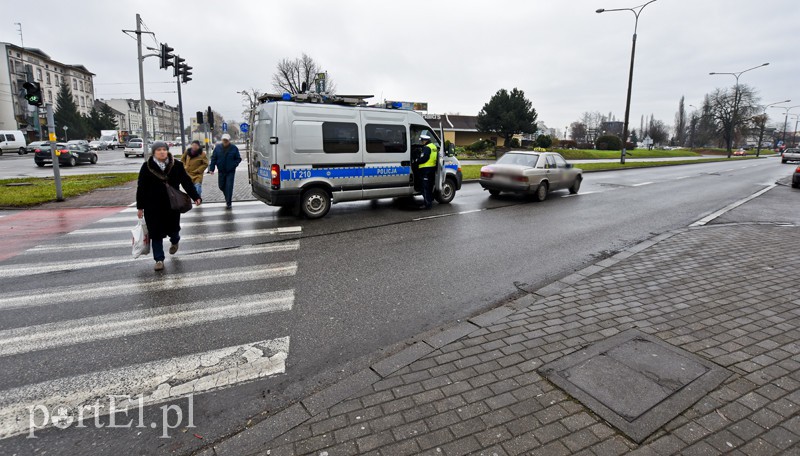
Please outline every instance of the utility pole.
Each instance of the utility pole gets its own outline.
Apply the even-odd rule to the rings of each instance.
[[[56,200],[60,202],[64,200],[63,196],[59,165],[59,157],[56,153],[56,139],[54,117],[52,103],[46,103],[46,112],[47,126],[49,134],[49,139],[56,190]]]
[[[141,16],[137,12],[136,17],[136,36],[137,40],[138,62],[139,81],[140,89],[140,105],[142,129],[143,151],[144,160],[147,161],[148,157],[146,152],[148,148],[146,117],[146,111],[147,107],[145,97],[143,75],[143,58],[142,43]]]
[[[23,35],[22,24],[18,22],[13,23],[16,25],[17,25],[18,31],[18,33],[20,37],[21,43],[21,47],[24,48],[24,40]]]

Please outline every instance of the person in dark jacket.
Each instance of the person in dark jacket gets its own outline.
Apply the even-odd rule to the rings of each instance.
[[[210,161],[209,174],[214,174],[215,167],[219,169],[218,185],[225,198],[226,204],[226,208],[230,209],[232,204],[235,173],[236,168],[242,160],[238,147],[230,142],[230,135],[223,133],[221,144],[216,144]]]
[[[178,190],[180,185],[197,205],[201,205],[201,198],[194,186],[191,177],[187,174],[181,161],[175,160],[169,152],[167,144],[161,141],[155,141],[151,148],[151,155],[141,168],[139,173],[136,200],[139,218],[144,218],[147,227],[155,262],[155,271],[163,270],[165,257],[163,245],[163,239],[169,235],[171,246],[168,253],[175,254],[178,249],[180,225],[180,212],[171,209],[169,198],[165,185],[169,185]]]

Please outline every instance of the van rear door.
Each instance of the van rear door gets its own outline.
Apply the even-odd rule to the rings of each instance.
[[[369,199],[375,198],[408,196],[413,193],[410,162],[410,145],[408,134],[407,114],[403,112],[391,112],[362,110],[361,115],[361,122],[363,126],[364,159],[365,163],[363,180],[364,198]]]
[[[274,160],[275,154],[275,145],[271,143],[270,138],[276,136],[275,131],[277,109],[275,103],[268,103],[263,105],[257,114],[253,128],[253,141],[251,147],[252,151],[249,155],[252,162],[250,169],[250,176],[251,188],[255,194],[264,198],[268,197],[271,184],[271,166]]]

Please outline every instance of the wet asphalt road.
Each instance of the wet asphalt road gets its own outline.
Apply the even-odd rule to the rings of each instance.
[[[250,417],[277,409],[380,358],[388,347],[502,302],[521,289],[538,287],[654,234],[687,225],[774,182],[795,168],[770,159],[587,174],[579,196],[556,191],[544,203],[532,203],[514,196],[491,198],[475,184],[466,184],[451,204],[420,212],[392,200],[335,205],[324,220],[297,220],[288,213],[256,203],[237,205],[230,212],[212,204],[193,211],[183,220],[181,251],[168,260],[163,276],[153,273],[151,259],[129,260],[129,230],[135,222],[133,212],[124,212],[47,243],[0,264],[0,403],[0,410],[50,400],[49,405],[80,399],[86,401],[99,391],[121,394],[145,393],[148,378],[195,355],[238,346],[238,355],[254,343],[275,362],[254,381],[218,380],[223,387],[206,389],[192,398],[194,428],[177,427],[168,439],[159,438],[162,428],[51,428],[38,431],[36,440],[17,435],[0,440],[0,454],[34,454],[45,450],[50,454],[183,454],[241,428]],[[188,400],[155,401],[142,412],[144,423],[159,423],[164,403],[188,407]],[[0,437],[11,427],[0,412]],[[219,355],[221,370],[229,366],[230,356]],[[181,371],[165,382],[175,387]],[[158,363],[167,358],[174,362],[167,367]]]

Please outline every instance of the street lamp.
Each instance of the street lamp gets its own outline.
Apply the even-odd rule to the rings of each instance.
[[[788,114],[790,110],[795,108],[800,107],[800,105],[794,105],[796,106],[786,107],[779,107],[779,109],[784,109],[785,111],[784,116],[785,114],[785,121],[784,125],[783,132],[782,142],[785,148],[786,140],[786,133],[788,118]]]
[[[64,126],[63,129],[65,133],[65,142],[68,141],[67,130],[68,130],[68,126]]]
[[[758,142],[757,147],[757,152],[756,157],[760,156],[760,151],[762,147],[763,138],[763,134],[765,129],[767,117],[766,109],[780,104],[792,102],[788,99],[783,101],[768,104],[768,105],[764,106],[762,116],[764,117],[759,121],[760,125],[760,129]]]
[[[728,158],[731,157],[734,138],[734,129],[736,121],[736,117],[738,108],[739,78],[743,73],[762,67],[769,65],[769,63],[763,63],[763,64],[738,72],[710,72],[709,75],[730,75],[734,76],[736,80],[735,89],[734,104],[729,132],[728,153]]]
[[[636,42],[639,16],[642,10],[648,5],[656,1],[657,0],[651,0],[644,4],[631,8],[607,9],[597,9],[596,13],[620,11],[631,11],[635,16],[635,23],[634,32],[632,38],[632,45],[630,66],[627,93],[626,106],[623,131],[622,146],[620,162],[621,164],[625,164],[626,146],[628,135],[629,118],[631,95],[634,64]]]

